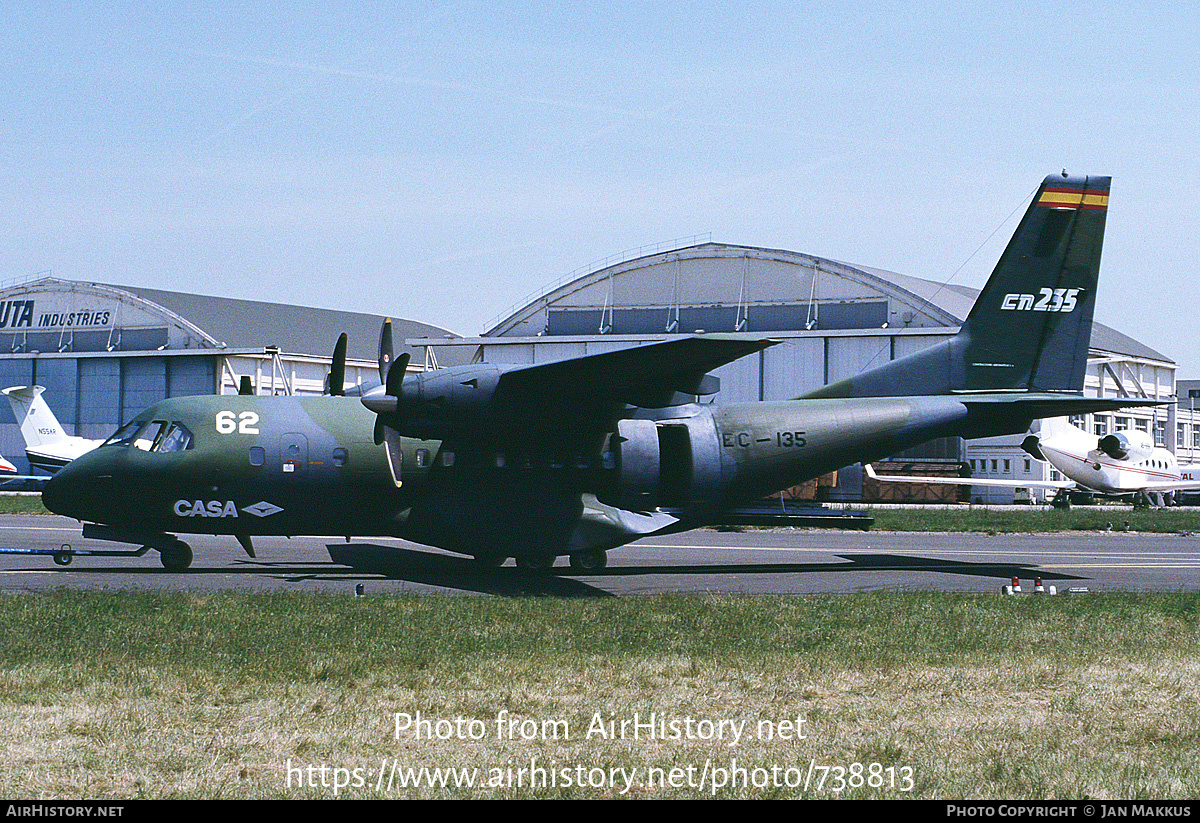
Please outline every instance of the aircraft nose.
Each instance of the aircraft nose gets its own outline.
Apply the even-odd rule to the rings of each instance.
[[[85,466],[87,454],[60,469],[46,484],[42,493],[42,501],[44,506],[54,513],[79,519],[85,519],[87,513],[82,510],[86,507],[88,498],[87,490],[96,488],[96,480]]]

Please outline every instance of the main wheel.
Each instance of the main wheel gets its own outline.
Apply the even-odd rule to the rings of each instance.
[[[169,571],[178,572],[186,570],[190,565],[193,559],[193,552],[184,541],[176,540],[172,545],[159,549],[162,565]]]
[[[535,556],[525,556],[516,558],[516,562],[519,569],[528,572],[544,573],[549,571],[553,566],[556,558],[552,556],[542,555]]]
[[[607,563],[607,555],[605,551],[600,550],[596,551],[589,551],[572,554],[569,559],[571,569],[577,572],[588,572],[597,571],[606,567]]]

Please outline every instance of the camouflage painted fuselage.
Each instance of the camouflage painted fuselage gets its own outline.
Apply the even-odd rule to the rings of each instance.
[[[136,421],[183,424],[194,436],[189,449],[162,453],[129,445],[105,445],[68,465],[48,484],[44,499],[51,511],[140,534],[200,533],[246,535],[394,536],[469,554],[558,555],[617,546],[651,533],[688,528],[714,520],[723,508],[764,496],[852,462],[875,459],[924,440],[962,429],[968,411],[953,398],[878,398],[788,401],[727,406],[687,405],[617,421],[614,431],[569,449],[539,443],[538,439],[466,438],[461,442],[399,438],[400,459],[390,461],[386,446],[373,443],[374,416],[356,398],[212,396],[165,400],[141,413]]]

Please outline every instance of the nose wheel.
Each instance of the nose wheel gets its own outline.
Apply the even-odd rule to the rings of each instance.
[[[190,565],[193,559],[193,553],[190,547],[183,541],[176,539],[174,542],[158,548],[160,552],[160,559],[164,567],[169,571],[178,572],[186,570]]]

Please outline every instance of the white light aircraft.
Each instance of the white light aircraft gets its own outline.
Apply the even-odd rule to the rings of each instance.
[[[103,441],[84,438],[65,434],[61,425],[42,396],[45,387],[40,386],[3,388],[3,394],[8,396],[14,416],[26,443],[26,455],[32,468],[42,469],[52,474],[65,465],[81,455],[98,447]]]
[[[929,483],[1016,488],[1041,488],[1058,490],[1057,502],[1066,501],[1065,492],[1076,489],[1111,496],[1132,496],[1135,504],[1146,504],[1178,491],[1200,489],[1200,464],[1179,464],[1174,454],[1155,445],[1149,433],[1133,430],[1120,431],[1103,436],[1091,435],[1070,424],[1065,418],[1042,420],[1040,432],[1027,437],[1021,446],[1035,458],[1049,463],[1068,479],[1059,481],[1018,480],[877,475],[869,465],[864,468],[868,476],[885,482]]]

